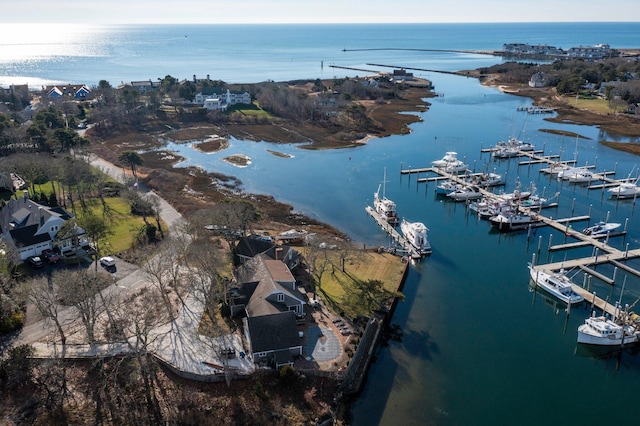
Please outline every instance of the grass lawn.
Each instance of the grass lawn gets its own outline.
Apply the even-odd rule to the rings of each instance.
[[[406,266],[399,257],[386,253],[381,254],[370,251],[359,251],[346,262],[344,272],[342,271],[339,253],[328,250],[327,254],[332,263],[337,266],[326,268],[321,278],[321,285],[318,292],[330,308],[337,313],[343,312],[352,317],[359,315],[369,315],[371,310],[377,308],[380,302],[394,295]],[[369,283],[372,281],[378,281],[382,283],[382,288],[376,288]]]
[[[611,103],[607,100],[601,99],[587,99],[571,97],[566,97],[565,95],[564,100],[567,104],[579,109],[584,109],[595,112],[601,114],[612,114],[616,112],[610,107]]]
[[[141,216],[133,216],[130,212],[130,206],[126,201],[120,198],[104,198],[109,208],[110,215],[105,218],[112,233],[107,237],[107,241],[103,243],[101,250],[103,255],[118,253],[130,249],[138,234],[145,224]],[[95,216],[103,216],[103,207],[99,200],[93,200],[90,206],[90,210]],[[78,220],[82,218],[82,212],[77,211]],[[155,223],[152,219],[150,223]],[[166,225],[162,224],[163,228]]]

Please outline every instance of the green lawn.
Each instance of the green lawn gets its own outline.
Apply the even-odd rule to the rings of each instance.
[[[112,254],[124,251],[131,247],[139,231],[144,225],[143,217],[133,216],[130,212],[130,206],[126,201],[120,198],[106,198],[105,200],[111,214],[104,217],[109,226],[111,233],[107,238],[107,241],[102,243],[101,251],[103,255]],[[103,216],[103,207],[99,200],[95,200],[91,202],[90,211],[97,216]],[[83,213],[77,210],[78,219],[81,220]]]

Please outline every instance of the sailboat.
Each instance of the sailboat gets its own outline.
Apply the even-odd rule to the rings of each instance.
[[[375,212],[382,216],[384,220],[388,223],[392,225],[396,225],[399,220],[396,208],[396,204],[385,196],[386,176],[386,169],[385,167],[383,182],[378,186],[378,190],[374,194],[374,208]],[[380,196],[380,191],[382,187],[382,196]]]

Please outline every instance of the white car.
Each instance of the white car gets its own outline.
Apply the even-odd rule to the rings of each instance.
[[[115,266],[115,259],[109,256],[105,256],[105,257],[100,258],[99,263],[100,261],[100,265],[106,268],[108,267]]]

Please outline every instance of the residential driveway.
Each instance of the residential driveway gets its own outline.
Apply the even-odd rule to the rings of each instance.
[[[338,357],[341,353],[342,348],[340,343],[333,331],[327,328],[318,326],[312,326],[307,329],[305,338],[306,342],[304,346],[304,350],[305,356],[311,357],[317,361],[329,361]]]

